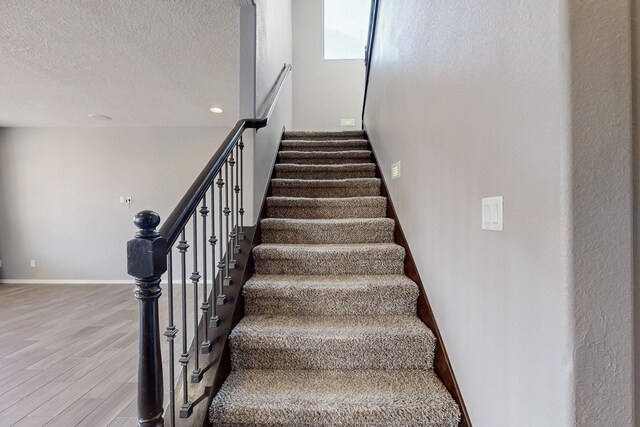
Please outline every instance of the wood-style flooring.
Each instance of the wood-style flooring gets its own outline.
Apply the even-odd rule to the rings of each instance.
[[[67,427],[136,426],[137,326],[137,300],[133,296],[133,285],[0,285],[0,427],[53,426]],[[166,300],[161,306],[161,334],[166,325],[163,321],[166,317]]]

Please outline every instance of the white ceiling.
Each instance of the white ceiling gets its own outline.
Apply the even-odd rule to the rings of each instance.
[[[239,89],[239,6],[236,0],[0,0],[0,126],[206,126],[231,124],[238,119]],[[100,121],[89,118],[88,114],[103,114],[113,117],[112,121]],[[214,115],[208,110],[214,105],[224,109],[224,114]]]

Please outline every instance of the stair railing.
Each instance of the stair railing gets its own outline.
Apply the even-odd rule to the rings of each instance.
[[[232,285],[229,271],[235,268],[235,255],[240,249],[239,241],[244,239],[244,195],[243,132],[247,129],[258,129],[266,126],[273,112],[284,82],[291,69],[291,64],[285,64],[259,111],[258,118],[240,119],[158,231],[160,216],[152,210],[140,211],[134,218],[134,223],[139,229],[134,238],[127,243],[128,274],[135,278],[135,295],[139,302],[139,340],[137,400],[139,426],[164,426],[163,383],[163,365],[160,341],[159,306],[158,301],[162,293],[161,276],[167,272],[168,324],[164,333],[168,341],[169,393],[169,425],[175,426],[176,408],[174,341],[179,332],[174,317],[174,285],[173,269],[175,249],[179,266],[181,338],[182,352],[178,361],[181,367],[182,399],[179,410],[180,418],[186,418],[191,415],[194,404],[189,395],[189,384],[201,381],[203,369],[199,362],[199,348],[202,353],[212,352],[213,345],[208,331],[232,320],[219,318],[217,307],[226,303],[225,288]],[[193,286],[193,325],[188,325],[187,278]],[[189,374],[190,359],[188,328],[193,328],[193,371]],[[187,259],[191,255],[192,273],[187,277]],[[187,236],[189,224],[192,236]],[[203,298],[199,306],[199,294]],[[199,257],[198,245],[202,251]]]

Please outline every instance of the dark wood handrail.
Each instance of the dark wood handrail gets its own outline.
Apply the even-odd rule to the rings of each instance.
[[[365,51],[365,84],[361,118],[362,128],[364,131],[364,119],[367,97],[371,64],[371,59],[377,23],[378,7],[378,0],[372,0],[370,12],[370,16],[368,34],[367,45]]]
[[[262,105],[257,118],[246,118],[238,120],[219,148],[190,187],[159,230],[161,236],[167,240],[169,249],[173,245],[197,208],[199,203],[202,199],[235,145],[246,129],[259,129],[266,126],[273,112],[285,80],[292,68],[291,64],[285,64],[281,70],[277,79]]]

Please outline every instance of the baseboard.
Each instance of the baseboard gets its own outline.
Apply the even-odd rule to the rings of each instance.
[[[134,286],[134,279],[116,280],[100,280],[88,279],[84,280],[72,279],[0,279],[0,284],[31,285],[104,285],[108,284],[117,285],[121,285],[125,284]],[[174,279],[173,281],[174,285],[180,283],[180,279]],[[166,282],[166,278],[161,283],[161,287],[165,288]],[[191,286],[191,281],[187,279],[187,284]],[[208,280],[207,285],[211,286],[212,282]],[[203,284],[203,282],[199,282],[199,286]]]
[[[129,280],[93,280],[89,279],[85,280],[57,279],[53,280],[47,279],[0,279],[0,284],[30,285],[93,285],[116,284],[126,284],[133,285],[133,279]]]

